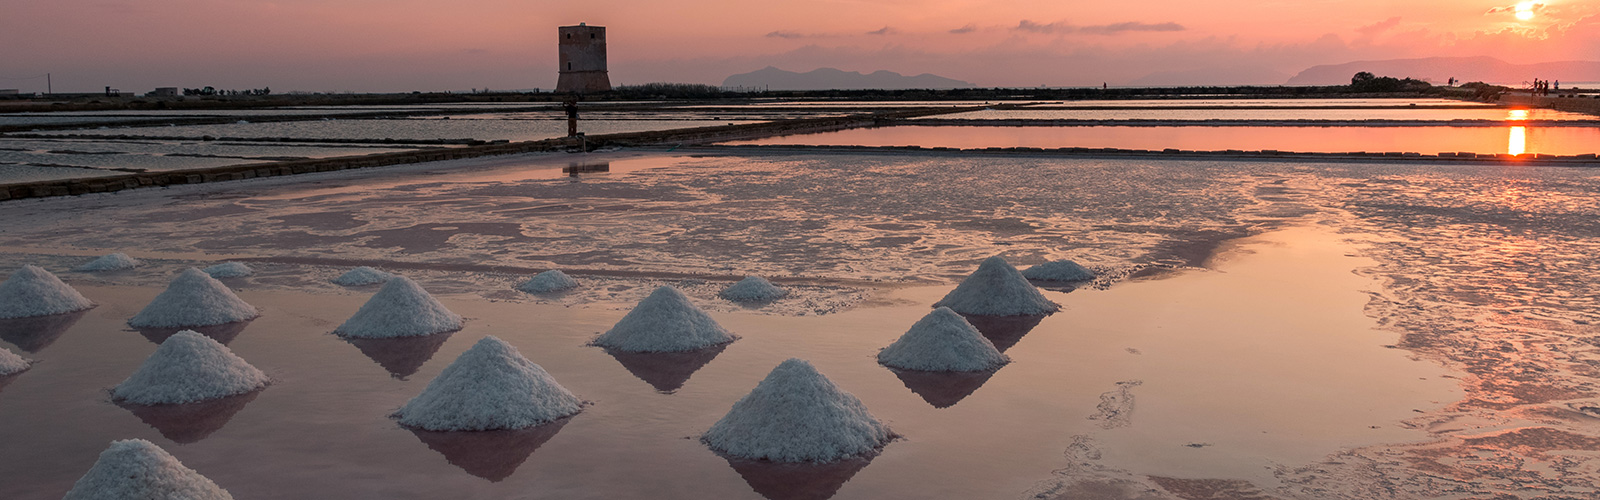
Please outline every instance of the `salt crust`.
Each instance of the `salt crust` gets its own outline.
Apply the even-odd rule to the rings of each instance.
[[[127,323],[136,328],[170,328],[218,325],[251,319],[260,315],[258,310],[235,295],[227,286],[198,269],[190,267],[184,270],[171,282],[167,288]]]
[[[394,414],[402,425],[433,431],[473,431],[527,428],[579,413],[583,407],[581,401],[558,383],[543,369],[522,356],[515,347],[493,336],[486,336],[462,354],[439,374],[423,391]]]
[[[887,426],[873,417],[856,397],[840,389],[805,360],[792,358],[775,367],[756,388],[734,404],[728,413],[711,427],[701,439],[713,450],[737,458],[783,462],[828,462],[864,455],[875,451],[893,438]]]
[[[878,359],[881,364],[895,368],[924,371],[981,371],[999,368],[1010,360],[974,327],[958,314],[946,307],[939,307],[915,323],[905,334],[879,352]]]
[[[82,272],[97,272],[121,270],[135,268],[143,263],[133,258],[124,253],[113,253],[98,258],[86,264],[75,269]]]
[[[719,297],[735,302],[765,302],[779,299],[787,295],[787,291],[774,285],[764,278],[757,276],[748,276],[740,281],[726,288],[719,293]]]
[[[394,277],[393,274],[365,266],[354,268],[331,280],[332,283],[344,286],[362,286],[383,283]]]
[[[86,474],[79,479],[65,496],[63,500],[232,500],[231,495],[206,477],[186,467],[174,457],[153,443],[139,438],[112,442]]]
[[[994,256],[983,261],[978,268],[953,290],[933,305],[948,307],[957,313],[982,316],[1009,316],[1050,314],[1058,311],[1060,306],[1045,298],[1041,292],[1000,256]]]
[[[120,401],[144,405],[189,403],[246,393],[265,387],[270,379],[262,372],[231,352],[228,347],[197,332],[186,330],[177,333],[166,339],[144,362],[136,372],[112,390],[113,398]]]
[[[0,284],[0,318],[18,318],[44,316],[79,311],[94,307],[94,303],[44,269],[30,265],[25,265]]]
[[[549,270],[538,274],[529,280],[517,286],[517,289],[524,292],[537,294],[544,293],[550,293],[568,290],[578,287],[579,283],[574,279],[560,270]]]
[[[0,348],[0,376],[6,376],[16,374],[26,370],[32,365],[32,361],[26,359],[4,348]]]
[[[626,352],[680,352],[704,348],[733,341],[737,338],[719,325],[706,313],[695,305],[678,290],[670,286],[661,286],[643,300],[612,327],[593,341],[594,345]]]
[[[463,318],[449,310],[410,278],[394,276],[350,318],[334,331],[338,335],[355,338],[390,338],[419,336],[458,330],[464,326]]]
[[[234,278],[250,276],[254,273],[253,269],[242,263],[234,262],[224,262],[203,269],[201,270],[214,278]]]
[[[1095,273],[1071,260],[1060,260],[1038,264],[1021,271],[1024,278],[1043,281],[1061,281],[1065,282],[1090,280],[1095,278]]]

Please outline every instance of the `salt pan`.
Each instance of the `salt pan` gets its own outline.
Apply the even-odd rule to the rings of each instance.
[[[547,270],[516,287],[520,291],[537,294],[544,293],[550,293],[568,290],[578,287],[579,283],[574,279],[560,270]]]
[[[784,462],[829,462],[871,453],[893,439],[889,429],[870,414],[856,397],[841,390],[805,360],[789,359],[778,366],[752,391],[737,402],[723,418],[714,424],[702,438],[713,450],[738,458]]]
[[[270,381],[265,374],[231,352],[228,347],[194,331],[182,331],[166,339],[145,361],[135,373],[112,390],[114,400],[146,405],[189,403],[246,393],[265,387]]]
[[[133,258],[124,253],[112,253],[98,258],[76,269],[77,271],[86,272],[94,272],[111,271],[129,269],[139,266],[143,263]]]
[[[225,285],[198,269],[188,268],[182,272],[169,284],[168,288],[156,297],[128,323],[135,328],[172,328],[216,325],[251,319],[260,315],[258,310],[238,297]]]
[[[757,276],[749,276],[723,290],[718,295],[723,298],[735,302],[764,302],[776,300],[787,295],[787,291],[774,285],[764,278]]]
[[[705,312],[690,302],[688,298],[672,286],[660,286],[606,332],[593,341],[594,345],[626,352],[680,352],[704,348],[733,341],[737,338],[719,325]]]
[[[153,443],[138,438],[112,442],[86,474],[77,481],[63,500],[232,500],[231,495],[206,477],[186,467],[174,457]]]
[[[1043,315],[1058,312],[1059,306],[1047,299],[1013,267],[1000,256],[994,256],[983,261],[978,268],[944,298],[935,303],[934,307],[945,306],[960,314],[991,316]]]
[[[236,278],[249,276],[253,274],[253,269],[242,263],[234,262],[225,262],[205,268],[203,271],[214,278]]]
[[[542,368],[523,357],[515,347],[493,336],[487,336],[461,355],[438,375],[424,390],[395,413],[402,425],[433,431],[473,431],[526,428],[576,414],[582,410],[582,402],[558,383]]]
[[[419,336],[458,330],[464,326],[464,318],[452,312],[413,281],[404,277],[394,276],[350,318],[336,329],[335,333],[342,336],[356,338],[389,338]]]
[[[961,316],[947,307],[939,307],[918,321],[901,337],[878,353],[879,362],[890,367],[909,370],[932,371],[982,371],[998,368],[1010,361],[995,346]]]
[[[92,308],[95,304],[52,274],[38,266],[25,265],[0,284],[0,318],[17,318],[43,316],[72,312]]]
[[[352,269],[330,281],[336,284],[344,286],[362,286],[383,283],[395,276],[393,274],[365,266],[360,266]]]
[[[1085,281],[1095,278],[1094,272],[1070,260],[1060,260],[1037,264],[1022,271],[1022,275],[1029,279],[1044,281]]]
[[[16,374],[26,370],[31,366],[32,362],[4,348],[0,348],[0,376],[6,376]]]

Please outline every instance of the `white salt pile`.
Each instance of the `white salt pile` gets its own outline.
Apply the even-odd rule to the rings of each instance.
[[[390,338],[420,336],[457,330],[463,327],[464,321],[462,317],[452,312],[413,281],[404,277],[394,276],[350,318],[336,329],[334,333],[350,338]]]
[[[738,458],[784,462],[828,462],[870,453],[893,438],[888,428],[871,415],[856,397],[841,390],[805,360],[789,359],[778,366],[751,392],[733,405],[731,410],[701,438],[714,450]]]
[[[879,362],[890,367],[909,370],[930,371],[983,371],[1000,367],[1010,361],[994,345],[960,315],[946,307],[939,307],[918,321],[901,337],[878,353]]]
[[[350,270],[338,277],[334,278],[331,282],[343,286],[360,286],[376,284],[385,282],[394,277],[393,274],[365,266],[361,266]]]
[[[757,276],[747,276],[742,280],[722,290],[718,295],[723,298],[735,302],[765,302],[779,299],[786,295],[788,291],[774,285],[764,278]]]
[[[626,352],[680,352],[704,348],[733,341],[737,338],[719,325],[705,312],[690,302],[686,296],[672,286],[661,286],[643,300],[608,331],[593,340],[594,345]]]
[[[115,400],[146,405],[189,403],[246,393],[265,387],[270,381],[265,374],[231,352],[229,348],[197,332],[185,330],[173,335],[160,344],[135,373],[111,390]]]
[[[139,438],[112,442],[86,474],[75,483],[63,500],[232,500],[231,495],[206,477],[186,467],[174,457],[153,443]]]
[[[24,371],[30,367],[32,362],[16,354],[5,348],[0,348],[0,376],[6,376],[15,374]]]
[[[132,258],[124,253],[113,253],[99,258],[75,269],[78,271],[87,272],[94,272],[111,271],[129,269],[136,267],[142,264],[141,262]]]
[[[253,269],[242,263],[234,262],[225,262],[202,269],[203,271],[214,278],[236,278],[249,276],[253,274]]]
[[[235,295],[228,287],[199,269],[189,268],[179,274],[162,293],[127,323],[136,328],[168,328],[218,325],[251,319],[260,315],[258,310]]]
[[[515,347],[493,336],[487,336],[461,355],[438,375],[423,391],[394,414],[404,426],[435,431],[473,431],[526,428],[579,413],[583,407],[581,401],[558,383],[544,369],[523,357]]]
[[[94,303],[44,269],[30,265],[25,265],[0,284],[0,318],[16,318],[44,316],[84,310],[93,307]]]
[[[1085,281],[1095,278],[1094,272],[1071,260],[1060,260],[1037,264],[1022,271],[1022,275],[1029,279],[1044,281]]]
[[[560,270],[548,270],[537,275],[525,282],[517,286],[517,289],[524,292],[537,294],[544,293],[550,293],[568,290],[578,287],[579,283],[574,279]]]
[[[1000,256],[994,256],[983,261],[978,268],[953,290],[934,305],[948,307],[957,313],[986,316],[1042,315],[1057,312],[1060,307],[1047,299],[1013,267]]]

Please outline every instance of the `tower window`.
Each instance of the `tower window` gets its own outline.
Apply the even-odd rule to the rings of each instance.
[[[593,33],[590,33],[591,37],[591,39],[593,39],[597,36]]]
[[[567,66],[569,67],[567,68],[569,71],[573,69],[572,67],[572,63],[570,61]]]
[[[565,35],[567,39],[571,39],[572,37],[571,33],[569,33]]]

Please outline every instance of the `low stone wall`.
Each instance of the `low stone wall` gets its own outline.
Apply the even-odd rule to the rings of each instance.
[[[1600,167],[1600,158],[1595,154],[1568,155],[1526,154],[1521,155],[1458,153],[1423,154],[1418,152],[1360,152],[1316,153],[1269,150],[1182,150],[1178,149],[1148,150],[1068,147],[1060,148],[1013,147],[967,148],[904,146],[818,146],[796,145],[733,145],[698,147],[696,151],[732,153],[772,152],[779,153],[827,153],[856,154],[863,153],[918,154],[1009,155],[1093,158],[1135,158],[1181,160],[1246,160],[1279,161],[1445,164],[1489,164],[1500,165]]]

